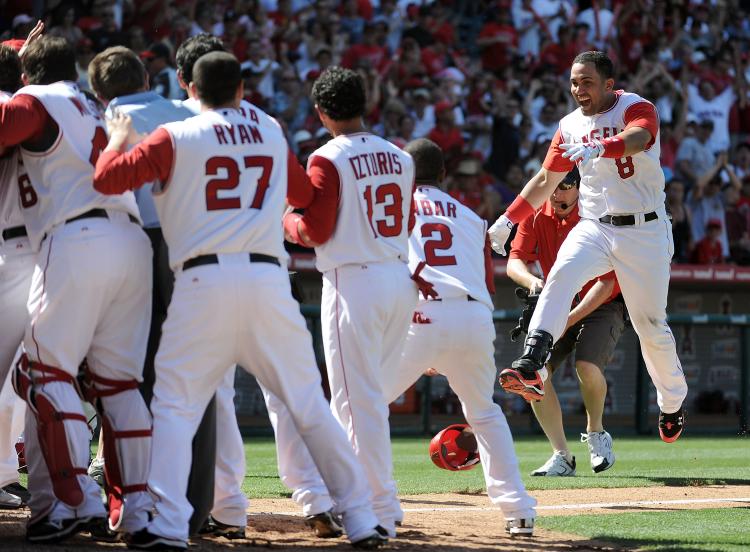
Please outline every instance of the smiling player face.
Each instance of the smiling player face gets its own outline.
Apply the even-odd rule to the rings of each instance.
[[[613,88],[615,79],[606,79],[598,73],[593,63],[574,63],[571,69],[570,83],[572,95],[584,115],[590,116],[602,111],[610,106],[614,100]]]

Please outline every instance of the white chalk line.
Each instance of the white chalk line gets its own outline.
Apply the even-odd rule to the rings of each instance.
[[[743,503],[750,504],[750,498],[738,497],[729,498],[712,498],[690,499],[635,501],[590,503],[545,505],[537,505],[536,510],[543,511],[597,509],[668,505],[680,505],[726,503]],[[450,512],[473,511],[484,511],[497,510],[497,507],[485,506],[454,506],[449,507],[437,507],[403,508],[403,512]],[[300,511],[276,513],[280,515],[299,516]],[[257,515],[261,513],[250,513],[250,515]]]

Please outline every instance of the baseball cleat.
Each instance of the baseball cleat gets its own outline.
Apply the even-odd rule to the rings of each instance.
[[[90,517],[63,519],[53,521],[46,516],[40,520],[27,526],[26,535],[26,539],[31,542],[45,543],[50,544],[60,542],[67,538],[72,536],[85,529],[94,518]]]
[[[174,539],[150,533],[147,529],[143,529],[131,535],[128,541],[128,548],[144,550],[173,551],[182,551],[187,549],[187,543],[179,539]]]
[[[241,539],[245,538],[245,526],[235,526],[223,523],[217,520],[213,516],[209,516],[202,526],[198,531],[198,534],[202,536],[210,536],[223,537],[231,540],[236,539]]]
[[[104,482],[105,472],[104,470],[105,466],[105,462],[103,458],[95,458],[91,462],[87,470],[88,475],[101,487],[104,487],[105,481]]]
[[[317,514],[305,516],[305,524],[310,527],[316,536],[320,538],[337,538],[343,535],[344,529],[341,520],[331,510]]]
[[[499,381],[503,389],[507,392],[517,394],[521,396],[528,401],[541,401],[544,396],[544,384],[539,372],[528,373],[512,368],[506,368],[500,374]]]
[[[353,547],[368,550],[379,548],[388,542],[387,532],[382,526],[377,526],[370,535],[351,543]]]
[[[680,436],[683,430],[685,421],[685,415],[681,406],[678,411],[674,413],[669,413],[660,412],[658,423],[660,437],[664,442],[671,443],[677,440]]]
[[[30,499],[30,494],[28,490],[22,485],[17,482],[16,483],[12,483],[2,488],[2,490],[21,499],[25,505]]]
[[[559,451],[555,451],[553,455],[549,458],[547,462],[536,470],[530,474],[533,476],[543,476],[554,477],[558,476],[562,477],[567,476],[575,476],[576,470],[576,462],[575,457],[572,457],[572,461],[569,462],[564,455]]]
[[[605,431],[600,432],[590,432],[585,434],[581,434],[581,442],[587,443],[589,449],[591,465],[592,469],[596,474],[607,470],[613,466],[615,462],[615,456],[612,447],[612,439],[610,434]]]
[[[21,508],[25,505],[23,500],[20,497],[8,492],[4,488],[0,490],[0,509],[17,509]]]
[[[505,530],[511,537],[520,536],[528,537],[533,535],[534,523],[534,518],[519,518],[515,519],[506,520]]]

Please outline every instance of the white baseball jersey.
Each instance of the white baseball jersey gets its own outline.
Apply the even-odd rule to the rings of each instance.
[[[238,110],[224,108],[205,112],[186,120],[163,125],[172,138],[174,151],[172,173],[168,181],[154,187],[154,200],[166,241],[169,246],[170,265],[176,270],[188,259],[204,254],[250,252],[271,255],[283,260],[288,258],[283,246],[283,229],[281,222],[287,191],[288,146],[281,128],[274,119],[257,110],[253,110],[254,117],[246,118]]]
[[[653,142],[645,151],[619,159],[600,157],[579,166],[581,181],[579,199],[579,210],[581,218],[597,219],[607,214],[628,214],[647,213],[663,208],[665,199],[664,188],[664,176],[660,163],[660,141],[657,123]],[[610,109],[592,116],[582,115],[580,108],[565,116],[560,122],[559,134],[562,142],[568,143],[581,142],[611,137],[623,131],[629,121],[639,114],[638,109],[650,106],[656,112],[651,103],[636,94],[617,90],[615,103]],[[569,171],[571,164],[563,159],[559,169],[553,165],[552,170]],[[551,149],[556,147],[554,140]]]
[[[409,267],[412,274],[422,259],[427,263],[420,274],[424,279],[433,284],[440,298],[444,299],[469,296],[493,309],[493,304],[485,280],[485,265],[484,248],[487,223],[470,209],[439,189],[433,186],[419,186],[413,196],[415,205],[416,223],[409,240]]]
[[[260,110],[251,103],[243,99],[240,102],[239,110],[242,115],[248,119],[254,116],[250,114],[253,112],[257,115],[258,113],[262,113],[269,117],[269,116]],[[194,113],[198,115],[201,111],[201,105],[199,100],[194,98],[189,98],[182,101],[182,105]]]
[[[327,242],[316,248],[316,265],[319,271],[324,272],[343,265],[394,260],[408,261],[408,223],[414,180],[414,167],[412,157],[390,142],[367,132],[337,136],[315,151],[311,157],[320,156],[330,160],[338,172],[340,184],[340,192],[336,226],[333,234]]]
[[[24,209],[24,217],[32,246],[37,249],[44,235],[54,226],[94,208],[103,208],[126,212],[139,218],[139,212],[132,192],[111,196],[100,194],[92,186],[94,167],[100,153],[106,147],[108,140],[103,120],[100,114],[90,106],[88,99],[79,91],[76,84],[67,81],[52,84],[27,86],[19,90],[15,95],[29,95],[38,99],[59,128],[57,141],[46,152],[35,152],[21,148],[23,163],[30,180],[28,193],[22,186],[21,204]]]

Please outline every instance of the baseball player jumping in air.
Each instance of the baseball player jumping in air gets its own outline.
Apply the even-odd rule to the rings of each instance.
[[[313,84],[312,95],[318,117],[334,138],[313,153],[308,160],[308,173],[316,189],[315,198],[304,214],[289,213],[283,221],[288,241],[315,248],[317,269],[323,273],[321,316],[323,342],[334,413],[347,433],[352,447],[363,465],[373,492],[374,507],[380,523],[393,537],[396,525],[403,517],[392,472],[388,401],[382,389],[384,375],[388,367],[399,363],[409,323],[417,300],[417,291],[408,269],[408,237],[414,225],[412,198],[414,175],[412,158],[393,144],[367,131],[363,123],[366,101],[364,85],[358,73],[339,67],[329,67]],[[299,449],[297,457],[301,458],[305,451]]]
[[[27,527],[27,539],[36,542],[56,542],[80,530],[103,525],[106,514],[97,483],[87,475],[90,432],[78,392],[97,404],[105,431],[105,454],[112,483],[108,489],[109,527],[124,532],[138,531],[146,525],[151,504],[146,485],[151,442],[151,416],[137,388],[141,377],[150,316],[151,292],[151,245],[140,225],[139,212],[132,192],[107,197],[92,188],[94,166],[108,139],[101,115],[74,83],[77,78],[75,49],[63,38],[42,37],[30,44],[22,59],[24,73],[30,84],[19,90],[11,100],[0,105],[0,146],[20,145],[21,157],[29,178],[20,183],[25,225],[33,248],[40,247],[28,302],[30,317],[24,338],[25,352],[16,368],[13,380],[16,391],[28,404],[24,436],[28,463],[31,518]],[[76,379],[83,360],[88,360],[82,386]]]
[[[543,396],[547,361],[553,345],[564,333],[572,300],[584,283],[611,270],[615,271],[633,326],[640,339],[642,355],[656,390],[660,411],[658,426],[661,440],[672,443],[678,439],[684,428],[683,402],[687,394],[687,384],[676,350],[674,337],[666,321],[667,296],[673,247],[672,230],[664,206],[664,176],[660,166],[659,123],[655,106],[636,94],[614,89],[614,71],[612,61],[602,52],[592,51],[579,54],[574,60],[570,74],[571,93],[579,108],[562,119],[541,169],[527,184],[505,213],[489,229],[493,250],[507,256],[518,224],[533,214],[553,192],[566,174],[576,163],[581,175],[579,210],[582,219],[565,240],[544,286],[530,324],[523,355],[499,376],[505,390],[531,398]]]
[[[581,437],[588,444],[592,470],[597,473],[610,469],[615,461],[611,435],[603,429],[602,420],[607,389],[607,382],[602,372],[610,358],[624,329],[624,305],[613,271],[586,283],[576,297],[568,318],[564,335],[554,345],[547,367],[551,374],[575,350],[575,366],[587,415],[587,432]],[[550,273],[559,249],[566,237],[580,220],[578,201],[579,172],[574,168],[560,183],[551,196],[535,214],[521,223],[513,243],[507,266],[507,273],[510,278],[531,292],[526,299],[528,309],[533,309],[533,305],[545,282],[529,270],[528,263],[538,261],[543,277]],[[543,400],[531,400],[531,406],[553,449],[553,454],[547,462],[531,474],[539,476],[574,476],[576,468],[575,459],[568,446],[563,427],[561,407],[550,378],[545,384]],[[518,331],[526,332],[531,315],[524,312]]]
[[[165,124],[128,152],[123,153],[132,131],[130,118],[120,114],[110,121],[110,142],[97,164],[94,188],[113,195],[156,181],[154,200],[169,251],[170,264],[176,275],[174,292],[156,360],[156,381],[152,405],[155,445],[152,450],[149,487],[155,496],[155,514],[147,528],[132,535],[130,547],[186,549],[191,508],[185,496],[191,456],[191,441],[206,405],[233,363],[248,367],[260,382],[284,401],[333,498],[342,510],[344,527],[355,546],[374,549],[387,541],[378,528],[362,470],[330,411],[322,392],[310,335],[290,291],[281,223],[285,203],[304,208],[313,200],[313,187],[290,151],[279,124],[259,110],[245,117],[238,110],[243,91],[239,62],[230,53],[214,52],[202,56],[194,66],[191,85],[201,102],[201,114],[188,120]]]
[[[19,508],[24,505],[26,494],[18,479],[18,462],[14,446],[23,429],[24,403],[13,391],[10,367],[22,340],[28,320],[27,304],[36,257],[29,240],[23,218],[19,186],[23,189],[27,177],[23,171],[19,172],[20,155],[15,147],[0,153],[0,310],[2,314],[0,321],[0,416],[0,508]],[[20,59],[15,49],[4,43],[0,45],[0,65],[4,69],[0,73],[0,102],[8,101],[14,92],[22,87],[21,76],[22,72]],[[24,198],[24,204],[28,204],[28,198]]]

